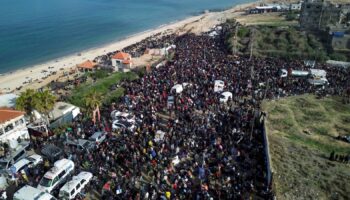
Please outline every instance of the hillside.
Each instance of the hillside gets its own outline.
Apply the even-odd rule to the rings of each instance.
[[[340,97],[328,97],[324,99],[317,99],[313,96],[305,95],[306,96],[291,97],[275,101],[263,102],[263,108],[267,113],[267,119],[266,124],[268,135],[270,151],[272,170],[274,173],[274,186],[276,193],[278,199],[348,199],[350,192],[350,165],[339,161],[330,161],[329,158],[333,150],[337,156],[350,155],[350,144],[335,138],[339,135],[350,135],[350,105],[343,105]]]

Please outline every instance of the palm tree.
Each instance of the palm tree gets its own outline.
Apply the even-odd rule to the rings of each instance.
[[[47,124],[48,125],[50,124],[49,119],[49,114],[52,110],[54,106],[56,101],[56,97],[48,90],[44,90],[46,91],[36,93],[35,98],[37,99],[35,107],[36,110],[41,113],[45,116]]]
[[[16,109],[23,111],[29,116],[31,121],[33,120],[32,115],[32,113],[36,106],[38,102],[37,101],[36,94],[35,90],[31,89],[27,89],[27,90],[23,92],[22,91],[20,95],[16,100]]]
[[[92,119],[95,124],[96,122],[96,113],[99,121],[100,119],[100,107],[102,104],[102,97],[100,93],[95,90],[93,90],[85,96],[85,105],[88,112],[92,112]]]

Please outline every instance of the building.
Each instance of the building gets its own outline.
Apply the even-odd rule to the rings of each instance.
[[[146,49],[144,53],[145,54],[151,55],[154,56],[162,56],[169,55],[171,51],[172,52],[175,48],[176,50],[176,45],[169,45],[169,46],[159,49]]]
[[[130,54],[122,52],[118,52],[112,57],[111,62],[112,60],[112,66],[114,67],[114,71],[121,71],[125,72],[129,71],[132,66],[132,59]]]
[[[80,71],[87,72],[94,71],[96,70],[98,65],[96,65],[98,64],[89,60],[86,61],[82,63],[77,65],[77,67]]]
[[[54,128],[67,123],[71,123],[75,117],[77,117],[80,113],[80,108],[68,103],[62,102],[56,102],[53,109],[50,113],[49,116],[50,124],[50,128]]]
[[[248,10],[248,14],[259,14],[263,13],[278,12],[282,12],[290,10],[290,6],[288,4],[278,3],[276,4],[262,4],[259,6],[255,6],[257,7]]]
[[[270,6],[258,6],[254,8],[249,10],[249,13],[252,14],[258,14],[265,13],[274,12],[278,12],[280,9],[280,7]]]
[[[19,138],[25,139],[29,139],[29,135],[28,130],[26,126],[26,123],[24,115],[25,113],[20,111],[14,110],[7,108],[0,108],[0,141],[3,142],[9,142],[12,140],[16,140]]]
[[[329,33],[331,46],[334,51],[349,51],[350,49],[350,28],[333,27],[330,27]]]
[[[335,4],[327,1],[321,0],[306,0],[302,5],[301,13],[300,18],[300,26],[302,30],[306,31],[315,32],[328,40],[328,44],[332,49],[334,51],[350,51],[350,4]]]
[[[346,17],[350,11],[350,4],[334,4],[326,1],[320,0],[305,0],[301,8],[300,22],[300,26],[302,30],[313,31],[318,31],[320,30],[327,31],[329,26],[336,26],[340,24],[346,23],[345,21]]]

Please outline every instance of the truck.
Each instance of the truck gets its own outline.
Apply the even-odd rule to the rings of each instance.
[[[320,86],[328,85],[329,83],[326,77],[327,76],[327,72],[325,70],[321,69],[310,69],[306,71],[307,70],[295,70],[291,69],[287,70],[285,69],[281,69],[279,72],[279,76],[282,78],[290,77],[301,78],[305,78],[311,85]]]

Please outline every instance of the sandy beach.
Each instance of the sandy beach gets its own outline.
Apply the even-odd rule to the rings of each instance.
[[[194,33],[198,33],[210,30],[214,26],[223,22],[228,18],[232,18],[236,15],[240,15],[245,8],[256,5],[257,1],[253,3],[241,4],[227,10],[219,12],[207,12],[201,15],[195,16],[173,23],[140,33],[134,35],[119,41],[106,45],[71,55],[33,66],[28,67],[21,70],[15,71],[5,74],[0,75],[0,93],[12,93],[10,92],[18,93],[26,88],[32,88],[36,89],[44,86],[52,80],[56,80],[63,72],[67,72],[75,68],[76,65],[88,60],[92,60],[96,57],[113,51],[120,50],[123,48],[140,41],[148,37],[158,33],[176,33],[181,34],[190,31]],[[16,88],[21,87],[22,85],[22,90],[16,90]],[[56,75],[49,75],[53,72],[56,72]],[[48,78],[43,79],[44,77]]]

